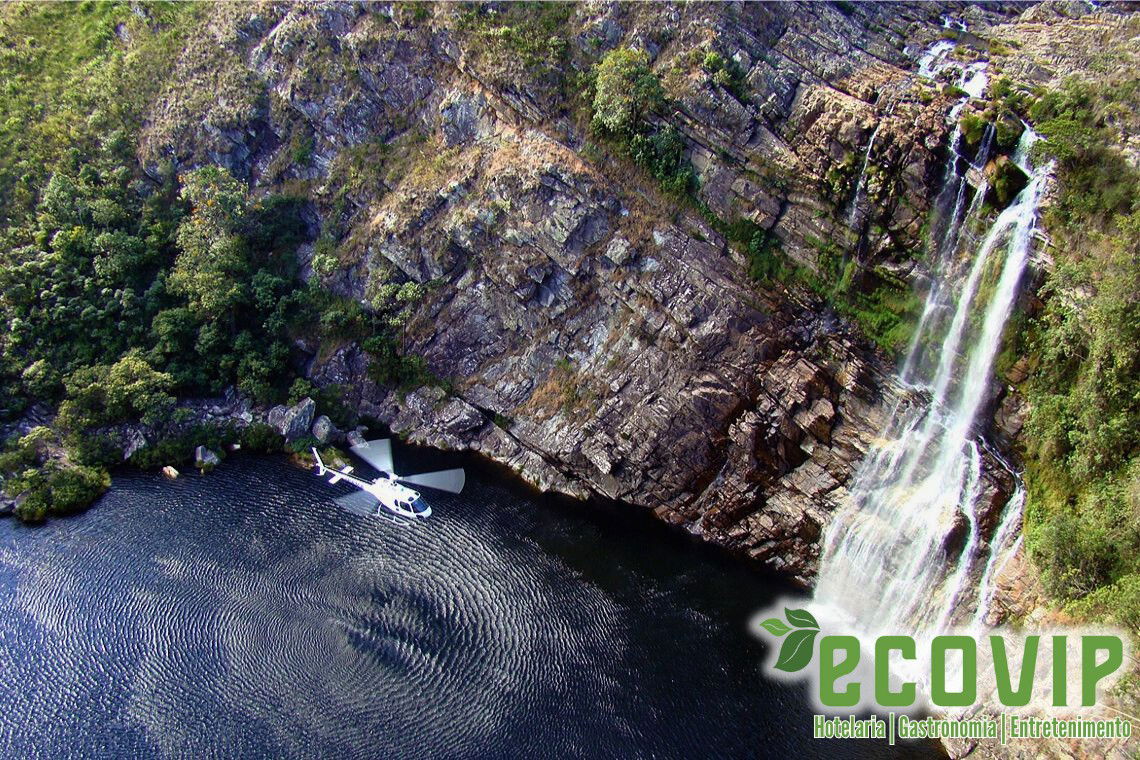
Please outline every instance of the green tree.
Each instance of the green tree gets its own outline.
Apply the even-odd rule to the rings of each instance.
[[[66,429],[74,431],[131,419],[140,419],[149,424],[160,423],[173,407],[175,400],[170,391],[173,386],[171,375],[153,369],[138,352],[131,352],[112,365],[96,365],[79,369],[65,379],[66,399],[61,405],[57,422]]]
[[[649,66],[649,58],[647,52],[630,48],[617,48],[607,53],[598,64],[593,109],[593,124],[597,128],[615,135],[627,135],[638,130],[646,114],[659,108],[664,102],[664,93],[659,80]]]
[[[64,515],[73,513],[85,507],[106,490],[110,484],[109,475],[103,469],[80,466],[61,466],[52,462],[40,468],[27,470],[6,484],[6,490],[23,494],[23,498],[16,510],[16,516],[26,522],[40,522],[50,515]]]
[[[177,237],[179,252],[169,279],[171,292],[185,297],[191,310],[202,319],[221,315],[233,317],[235,308],[248,297],[246,284],[249,274],[248,247],[242,235],[247,217],[246,189],[224,169],[216,167],[203,167],[184,176],[181,197],[191,205],[191,214],[179,227]]]

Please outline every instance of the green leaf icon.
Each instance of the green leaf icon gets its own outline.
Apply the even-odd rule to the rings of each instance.
[[[788,622],[797,627],[802,628],[808,628],[819,629],[818,623],[812,614],[805,610],[794,610],[785,608],[785,614]]]
[[[792,629],[786,625],[779,618],[769,618],[761,623],[761,626],[770,633],[775,636],[782,636],[790,632]]]
[[[819,632],[818,630],[802,629],[793,632],[785,639],[779,653],[775,668],[788,672],[793,672],[803,669],[812,659],[814,648],[814,641]]]

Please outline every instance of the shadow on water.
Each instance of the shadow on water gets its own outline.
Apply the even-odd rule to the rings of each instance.
[[[0,754],[6,757],[110,756],[579,757],[937,757],[933,746],[813,740],[806,690],[767,680],[761,672],[765,646],[746,632],[750,614],[793,589],[635,508],[540,495],[503,469],[475,457],[398,447],[396,464],[410,472],[459,465],[469,470],[463,495],[430,493],[434,517],[410,528],[341,511],[331,501],[342,492],[279,457],[233,456],[213,473],[169,482],[154,474],[122,473],[103,500],[84,516],[31,530],[9,521],[0,524],[0,659],[7,685],[0,707]]]

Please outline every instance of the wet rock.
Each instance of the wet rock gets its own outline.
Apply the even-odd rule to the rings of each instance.
[[[975,504],[975,518],[980,534],[987,537],[993,535],[1008,505],[1015,488],[1015,481],[1005,465],[995,460],[989,452],[984,452],[982,468],[979,485],[979,491]]]
[[[134,427],[129,427],[124,431],[123,438],[123,452],[122,457],[124,461],[128,460],[132,455],[141,449],[146,447],[148,443],[146,436],[142,431]]]
[[[361,429],[357,428],[347,433],[346,442],[350,448],[364,444],[366,440]]]
[[[1009,383],[1016,385],[1021,383],[1029,376],[1030,368],[1030,361],[1028,356],[1022,356],[1012,364],[1006,374],[1006,378]]]
[[[290,408],[285,405],[278,405],[271,408],[267,414],[266,419],[267,424],[275,428],[280,432],[281,427]]]
[[[1019,392],[1009,392],[1002,399],[995,413],[994,423],[998,431],[1007,442],[1012,442],[1019,437],[1027,420],[1029,410],[1024,398]]]
[[[328,442],[334,434],[338,432],[328,416],[324,415],[320,415],[314,420],[311,431],[312,436],[320,443],[324,444]]]
[[[941,551],[946,561],[951,561],[960,556],[962,551],[965,546],[970,534],[970,526],[967,516],[960,511],[955,511],[949,526],[943,536],[941,547]]]

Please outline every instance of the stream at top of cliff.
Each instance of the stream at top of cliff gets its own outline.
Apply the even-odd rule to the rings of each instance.
[[[0,757],[694,757],[935,757],[933,745],[810,739],[812,720],[805,684],[780,684],[761,675],[765,646],[746,631],[750,614],[791,589],[632,508],[588,504],[541,496],[465,457],[469,484],[462,495],[432,494],[433,518],[411,528],[342,511],[332,501],[343,492],[281,458],[244,455],[228,459],[213,474],[167,481],[152,473],[121,472],[110,492],[88,513],[32,529],[9,520],[0,523],[0,661],[6,686],[0,712]]]

